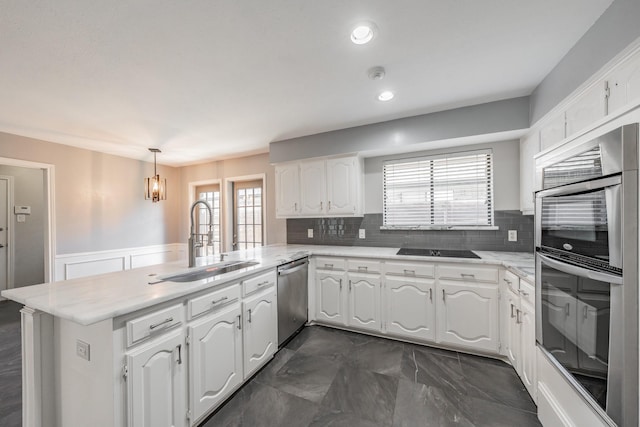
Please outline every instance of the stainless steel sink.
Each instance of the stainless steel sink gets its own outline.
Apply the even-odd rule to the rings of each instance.
[[[154,284],[162,282],[190,282],[205,279],[256,265],[260,263],[254,261],[231,261],[222,263],[214,264],[198,269],[177,274],[162,276],[150,281],[149,284]]]

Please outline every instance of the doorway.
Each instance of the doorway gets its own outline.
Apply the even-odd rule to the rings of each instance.
[[[13,231],[9,223],[11,206],[13,206],[13,177],[0,175],[0,291],[8,289],[13,287],[13,261],[12,252],[13,246],[12,233]],[[4,300],[1,296],[0,300]]]
[[[195,200],[204,200],[211,206],[213,214],[213,218],[209,218],[209,214],[205,206],[199,204],[195,212],[195,221],[196,231],[204,244],[199,249],[197,256],[207,256],[221,253],[222,246],[221,235],[221,195],[219,183],[209,183],[195,186]],[[212,241],[208,240],[209,221],[211,221],[212,229]]]
[[[229,221],[226,229],[227,239],[227,249],[232,250],[243,250],[263,246],[266,239],[267,231],[265,227],[265,178],[264,174],[230,178],[225,179],[226,192],[232,196],[225,199],[225,212]]]

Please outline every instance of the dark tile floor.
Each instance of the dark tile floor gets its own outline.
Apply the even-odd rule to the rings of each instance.
[[[20,310],[22,305],[9,301],[0,301],[0,427],[21,427],[22,396],[21,379],[21,350],[20,327]]]
[[[316,326],[306,328],[284,348],[278,352],[272,361],[200,427],[253,426],[333,426],[337,427],[384,426],[541,426],[535,414],[536,408],[514,370],[508,365],[500,361]]]

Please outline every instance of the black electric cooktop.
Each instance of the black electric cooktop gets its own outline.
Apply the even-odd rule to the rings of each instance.
[[[478,259],[481,258],[470,250],[446,250],[436,249],[414,248],[401,248],[397,253],[397,255],[425,256],[438,257],[466,258],[474,258]]]

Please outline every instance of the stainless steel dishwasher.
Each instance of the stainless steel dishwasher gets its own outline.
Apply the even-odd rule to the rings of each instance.
[[[296,331],[304,326],[308,317],[308,258],[303,258],[282,265],[278,267],[277,293],[278,315],[278,346],[280,347],[289,340]]]

